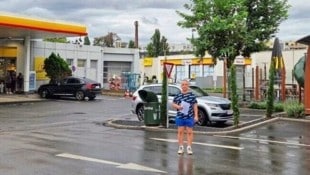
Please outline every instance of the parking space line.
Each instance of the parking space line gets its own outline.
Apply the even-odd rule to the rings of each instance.
[[[224,145],[212,144],[208,143],[194,142],[193,143],[193,144],[198,145],[200,145],[212,147],[224,148],[226,149],[241,150],[245,148],[241,147],[232,146]],[[155,138],[151,138],[149,139],[160,141],[173,143],[177,143],[178,141],[174,139],[169,139]]]
[[[159,170],[154,168],[148,167],[141,165],[133,163],[122,163],[114,162],[106,160],[93,158],[89,157],[82,156],[80,155],[76,155],[68,153],[61,153],[54,156],[59,157],[65,158],[79,160],[92,162],[105,164],[115,166],[118,168],[130,170],[145,171],[153,172],[158,173],[162,173],[167,174],[167,172]]]
[[[235,139],[243,140],[258,141],[270,143],[274,143],[286,145],[301,146],[306,147],[310,147],[310,145],[297,143],[288,142],[278,141],[273,140],[259,139],[252,138],[242,137],[229,136],[221,135],[213,135],[216,137],[226,138]]]

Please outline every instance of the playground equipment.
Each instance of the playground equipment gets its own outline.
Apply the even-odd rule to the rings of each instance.
[[[295,65],[293,71],[294,78],[295,78],[299,85],[299,86],[303,88],[304,86],[305,70],[305,63],[306,59],[304,55],[303,57],[301,57],[297,63]]]

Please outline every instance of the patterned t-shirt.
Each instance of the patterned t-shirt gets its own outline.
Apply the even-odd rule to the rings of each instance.
[[[195,94],[191,93],[193,92],[189,92],[185,94],[181,93],[180,93],[174,97],[173,102],[179,105],[183,102],[185,102],[189,104],[189,108],[188,113],[187,115],[183,113],[179,110],[177,112],[177,117],[184,118],[194,117],[194,112],[193,107],[196,102],[197,104],[197,100]]]

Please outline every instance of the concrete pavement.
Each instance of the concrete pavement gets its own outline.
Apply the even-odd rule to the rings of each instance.
[[[32,93],[30,94],[0,94],[0,103],[1,105],[6,104],[10,104],[30,102],[38,102],[47,100],[45,99],[40,98],[38,94]]]

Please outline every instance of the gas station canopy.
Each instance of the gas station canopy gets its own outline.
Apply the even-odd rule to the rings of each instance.
[[[80,24],[76,24],[72,23],[44,20],[36,18],[32,18],[12,15],[10,14],[0,13],[0,39],[15,39],[13,38],[22,39],[29,35],[31,39],[53,38],[64,37],[72,37],[83,36],[87,35],[86,26]]]

